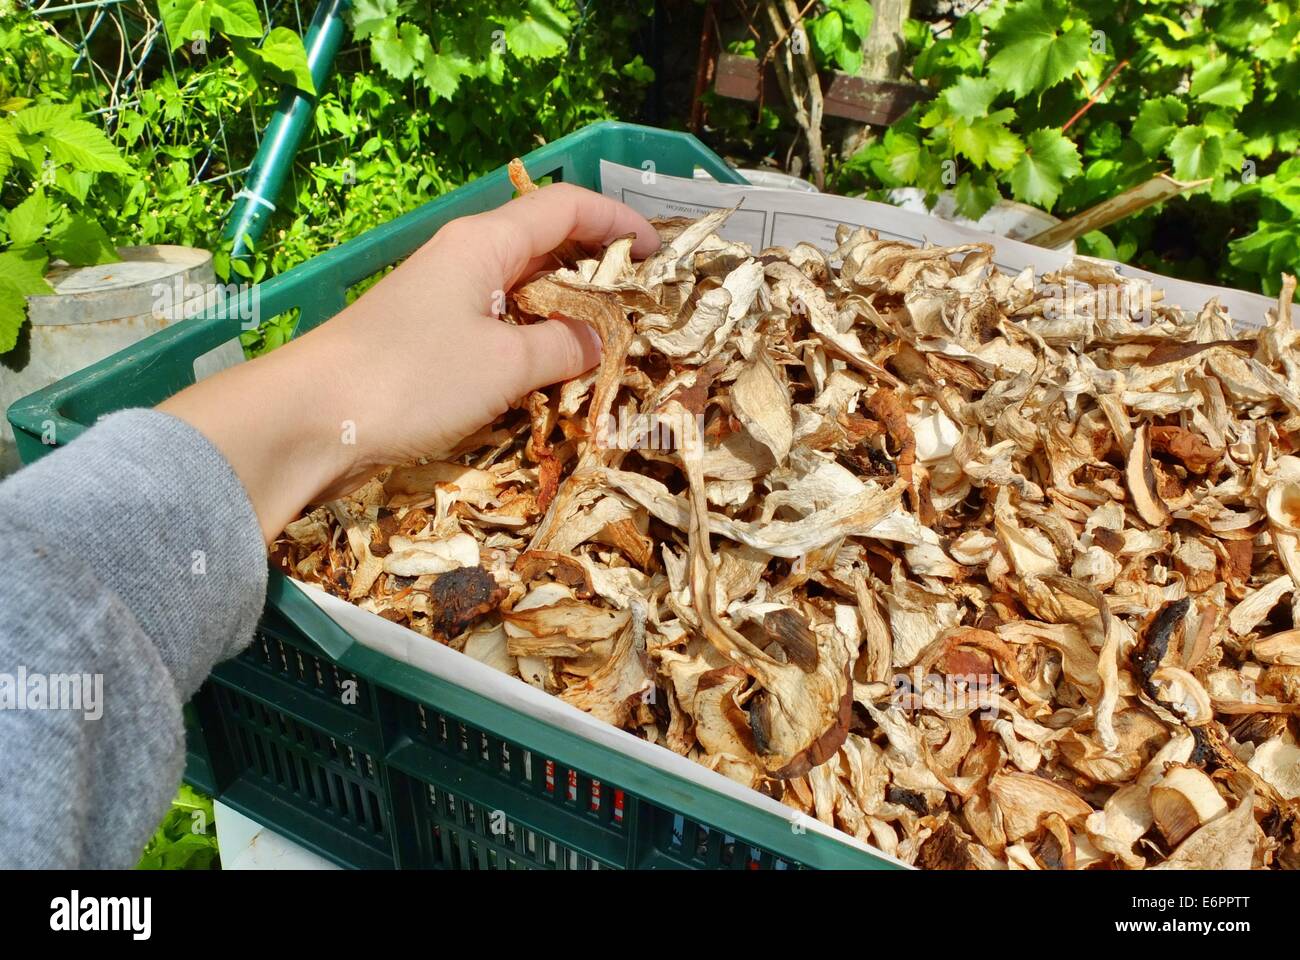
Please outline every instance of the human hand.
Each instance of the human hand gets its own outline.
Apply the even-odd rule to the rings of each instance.
[[[635,233],[634,256],[644,257],[659,247],[657,233],[639,214],[613,200],[567,184],[555,184],[516,199],[495,210],[451,222],[382,281],[329,322],[267,355],[202,381],[161,404],[159,408],[191,423],[221,450],[244,483],[269,543],[307,502],[349,491],[380,467],[446,451],[465,436],[495,419],[527,392],[580,374],[600,361],[600,341],[583,321],[566,319],[521,326],[504,323],[497,317],[511,286],[548,265],[547,254],[568,239],[602,244]]]

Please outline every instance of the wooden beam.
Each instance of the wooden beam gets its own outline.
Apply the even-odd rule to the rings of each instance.
[[[834,70],[828,85],[824,83],[824,113],[828,115],[886,127],[900,118],[913,103],[930,98],[932,94],[925,87],[910,83],[866,79]],[[759,97],[758,59],[732,54],[723,54],[718,60],[714,88],[720,96],[753,102]],[[777,82],[774,69],[770,67],[764,83],[775,89]]]

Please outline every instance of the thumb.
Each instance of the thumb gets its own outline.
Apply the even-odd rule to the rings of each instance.
[[[522,380],[520,394],[580,375],[598,364],[601,357],[601,341],[599,335],[585,321],[569,318],[553,318],[540,323],[516,327],[521,340],[524,362],[519,373]]]

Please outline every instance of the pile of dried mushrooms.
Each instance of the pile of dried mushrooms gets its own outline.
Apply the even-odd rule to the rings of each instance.
[[[626,238],[593,255],[567,250],[562,266],[514,290],[509,319],[520,323],[561,315],[587,320],[605,343],[598,370],[540,393],[442,457],[384,471],[349,496],[312,509],[287,527],[272,556],[285,572],[508,673],[600,718],[710,767],[906,861],[929,868],[1296,868],[1300,862],[1300,356],[1290,314],[1291,278],[1267,327],[1238,333],[1214,300],[1196,316],[1162,304],[1159,292],[1087,259],[1041,278],[999,272],[987,244],[924,248],[841,227],[833,255],[807,244],[758,252],[717,236],[729,210],[696,221],[657,221],[663,248],[635,264]]]

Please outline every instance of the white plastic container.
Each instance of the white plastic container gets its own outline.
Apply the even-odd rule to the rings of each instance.
[[[757,168],[739,168],[735,171],[740,174],[753,186],[766,189],[780,189],[811,193],[819,193],[818,188],[810,182],[780,171]],[[697,168],[693,174],[695,179],[712,180],[713,178],[709,173],[701,168]]]
[[[335,864],[285,838],[218,801],[214,801],[214,816],[222,870],[327,870],[340,869]]]
[[[1036,208],[1019,202],[1005,199],[997,201],[977,222],[957,214],[955,197],[951,190],[940,195],[933,209],[927,210],[924,191],[913,186],[889,191],[889,201],[900,208],[924,215],[936,216],[944,220],[1009,238],[1024,241],[1061,222],[1059,218]],[[1054,249],[1072,255],[1075,251],[1075,245],[1073,241]]]
[[[0,414],[15,401],[128,346],[183,317],[190,304],[211,296],[216,280],[210,251],[182,246],[162,245],[117,248],[122,261],[85,267],[56,266],[46,274],[54,294],[28,297],[29,340],[25,365],[16,370],[0,364]],[[11,425],[0,416],[0,477],[20,466]],[[243,359],[236,344],[195,374],[200,376]]]

